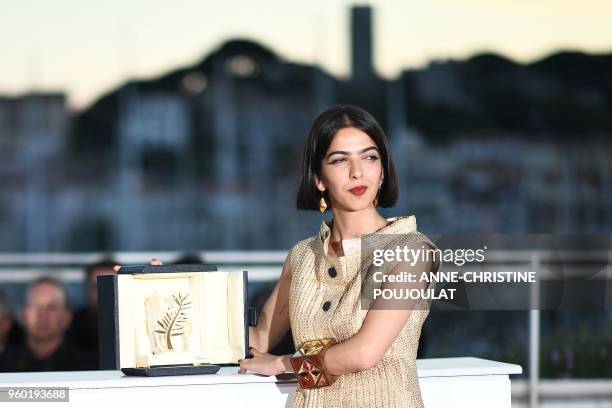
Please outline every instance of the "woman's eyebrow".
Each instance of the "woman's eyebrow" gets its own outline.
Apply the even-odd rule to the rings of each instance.
[[[338,154],[349,155],[350,153],[351,152],[338,150],[339,151],[334,151],[330,152],[326,155],[326,159],[327,158],[335,154]],[[375,146],[368,146],[357,153],[362,154],[370,150],[376,150],[378,153],[378,148]]]

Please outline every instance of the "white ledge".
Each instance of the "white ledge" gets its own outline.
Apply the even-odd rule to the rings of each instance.
[[[99,371],[44,372],[22,373],[0,373],[0,386],[5,387],[17,386],[38,387],[68,387],[72,389],[98,389],[138,387],[203,385],[262,383],[273,383],[280,382],[273,376],[264,376],[252,374],[238,374],[238,366],[227,366],[221,368],[217,374],[209,375],[197,375],[154,377],[146,377],[124,376],[122,372],[117,370]],[[426,359],[417,360],[418,378],[519,374],[523,371],[520,366],[472,357],[463,357],[459,358],[448,358]]]
[[[121,371],[115,370],[84,371],[46,372],[22,373],[0,373],[0,386],[4,387],[17,386],[40,387],[68,387],[72,389],[85,389],[92,388],[96,389],[111,388],[190,385],[236,384],[247,383],[275,383],[277,378],[250,374],[238,374],[238,366],[227,366],[221,368],[217,374],[174,376],[152,377],[124,376]]]
[[[499,375],[522,374],[522,368],[520,365],[505,363],[473,357],[459,357],[455,358],[447,358],[421,359],[417,360],[418,378],[435,377],[470,376],[473,375]]]

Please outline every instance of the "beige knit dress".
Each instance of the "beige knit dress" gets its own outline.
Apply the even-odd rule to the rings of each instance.
[[[299,242],[290,251],[292,277],[290,290],[289,313],[295,348],[307,340],[331,337],[340,342],[347,340],[358,332],[369,310],[362,305],[363,285],[360,270],[362,264],[367,264],[361,258],[361,242],[359,238],[343,240],[344,257],[328,256],[328,248],[331,231],[328,221],[323,221],[319,234]],[[312,389],[302,389],[297,386],[293,407],[377,407],[423,407],[416,370],[416,355],[422,325],[429,312],[428,306],[414,309],[405,326],[377,365],[368,370],[342,375],[331,386]],[[391,223],[372,234],[367,235],[368,241],[380,238],[380,244],[393,247],[400,241],[404,245],[418,245],[424,241],[437,248],[426,236],[417,231],[416,218],[412,216],[388,218]],[[391,240],[385,234],[394,234]],[[440,268],[436,264],[434,272]]]

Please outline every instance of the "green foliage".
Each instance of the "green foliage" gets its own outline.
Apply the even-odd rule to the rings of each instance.
[[[603,336],[583,328],[571,334],[559,334],[543,339],[541,344],[540,363],[540,376],[544,378],[612,378],[612,335]]]

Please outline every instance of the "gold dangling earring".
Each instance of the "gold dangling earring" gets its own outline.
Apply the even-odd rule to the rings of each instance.
[[[319,209],[321,213],[323,213],[325,212],[327,208],[327,204],[323,196],[323,192],[320,193],[322,194],[321,196],[319,204]]]

